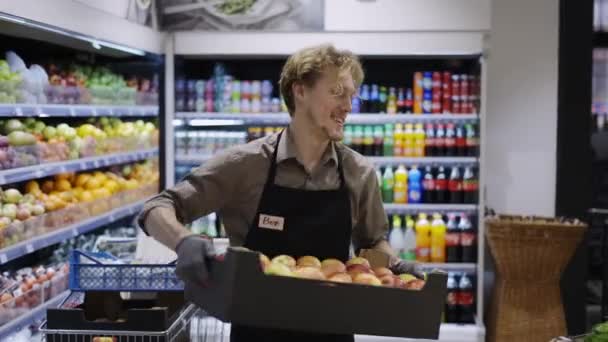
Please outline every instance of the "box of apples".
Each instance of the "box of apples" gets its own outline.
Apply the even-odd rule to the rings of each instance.
[[[287,255],[280,255],[270,259],[262,254],[238,247],[228,249],[227,253],[210,260],[210,282],[204,286],[185,282],[185,298],[198,305],[210,314],[225,322],[258,327],[335,334],[359,334],[414,338],[437,339],[447,290],[447,274],[434,272],[426,275],[425,281],[408,274],[395,275],[387,268],[388,258],[371,258],[355,257],[345,263],[336,259],[320,260],[313,256],[303,256],[297,259]]]

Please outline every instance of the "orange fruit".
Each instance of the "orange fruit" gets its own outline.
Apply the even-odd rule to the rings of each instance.
[[[84,173],[82,174],[78,174],[80,175],[76,176],[75,183],[74,185],[77,187],[84,187],[86,183],[91,177],[91,175]]]
[[[55,188],[54,183],[52,180],[45,180],[42,184],[42,191],[47,194],[51,193]]]
[[[55,182],[55,189],[60,192],[64,192],[70,190],[71,190],[72,187],[70,182],[66,179],[61,179]]]
[[[101,187],[101,183],[98,178],[94,177],[92,177],[87,181],[85,185],[85,189],[89,190],[93,190],[98,188]]]
[[[85,190],[81,192],[78,199],[82,202],[89,202],[94,200],[94,198],[91,192],[92,191]]]
[[[32,193],[34,194],[40,191],[40,187],[38,182],[35,180],[31,180],[27,182],[25,188],[26,193]]]
[[[75,197],[73,192],[71,191],[63,191],[65,192],[61,192],[58,197],[63,201],[67,203],[70,203],[74,201]]]

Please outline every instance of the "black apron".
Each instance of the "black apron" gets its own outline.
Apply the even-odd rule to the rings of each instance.
[[[338,190],[327,190],[313,191],[283,187],[275,184],[277,150],[282,132],[278,136],[267,178],[257,211],[246,238],[245,247],[265,254],[270,258],[282,254],[287,254],[296,258],[306,255],[316,256],[321,260],[334,257],[344,262],[348,260],[352,226],[351,219],[350,199],[344,178],[341,156],[338,151],[338,168],[341,185]],[[354,342],[354,335],[334,335],[251,327],[233,324],[231,331],[231,342],[268,342],[305,342]],[[262,228],[266,215],[284,218],[282,230]]]

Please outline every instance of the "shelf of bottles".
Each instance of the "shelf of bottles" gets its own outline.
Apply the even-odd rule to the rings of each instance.
[[[457,302],[446,304],[446,323],[472,323],[474,319],[474,295],[476,287],[479,153],[479,123],[480,91],[479,76],[474,73],[442,71],[412,72],[412,79],[403,83],[411,84],[411,88],[376,84],[363,84],[352,103],[352,113],[347,117],[342,144],[367,157],[376,169],[376,173],[389,224],[387,239],[402,258],[421,262],[430,267],[442,268],[448,271],[450,291],[464,294]],[[245,143],[279,132],[289,124],[290,118],[276,88],[270,80],[239,80],[223,73],[223,69],[216,64],[212,78],[204,80],[190,80],[178,79],[176,83],[176,180],[180,179],[194,167],[232,146]],[[192,230],[222,237],[224,231],[220,217],[213,214],[193,223]]]

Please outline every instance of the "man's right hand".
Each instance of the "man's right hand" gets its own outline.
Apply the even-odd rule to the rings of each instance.
[[[199,285],[206,286],[209,279],[209,273],[207,261],[215,255],[215,251],[213,243],[211,239],[198,235],[189,235],[181,240],[176,247],[176,252],[178,257],[176,269],[176,274],[181,280],[195,283]]]

